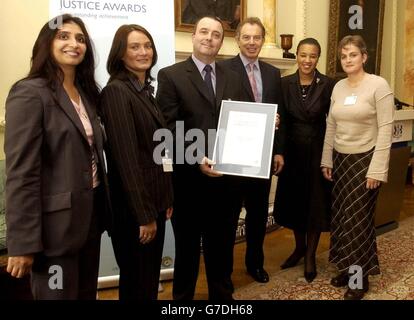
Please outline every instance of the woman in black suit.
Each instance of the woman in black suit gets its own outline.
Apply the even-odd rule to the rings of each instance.
[[[6,103],[6,130],[5,134],[7,243],[9,256],[7,270],[12,276],[20,278],[31,271],[32,291],[35,299],[96,299],[101,231],[103,230],[105,195],[108,187],[103,166],[103,137],[95,106],[98,101],[99,91],[94,79],[94,55],[90,39],[84,24],[81,19],[66,14],[55,18],[43,26],[33,48],[32,63],[28,76],[13,85]]]
[[[123,25],[116,31],[107,63],[107,68],[110,78],[107,85],[102,91],[100,107],[108,138],[108,156],[109,172],[114,212],[114,228],[112,239],[116,259],[120,269],[120,282],[119,297],[123,300],[137,299],[142,300],[156,299],[157,297],[165,228],[165,221],[171,217],[173,199],[170,173],[165,172],[160,160],[153,157],[154,149],[158,144],[153,138],[154,132],[167,126],[156,104],[152,94],[151,79],[151,70],[157,61],[157,54],[152,37],[148,31],[139,25]]]
[[[296,247],[291,256],[280,266],[283,269],[295,266],[301,258],[305,257],[305,264],[304,277],[310,283],[317,276],[315,256],[321,231],[329,231],[330,221],[330,197],[331,185],[321,175],[320,163],[326,125],[326,117],[329,111],[330,103],[330,98],[334,84],[333,80],[318,72],[316,68],[321,51],[319,43],[314,38],[306,38],[299,43],[297,49],[297,57],[298,69],[296,73],[282,79],[282,91],[284,96],[285,114],[281,116],[280,138],[285,158],[285,166],[279,177],[275,203],[275,216],[277,223],[294,231]]]

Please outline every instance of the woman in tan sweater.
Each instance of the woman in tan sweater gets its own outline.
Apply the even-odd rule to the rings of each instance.
[[[337,48],[342,67],[347,77],[336,84],[331,97],[331,109],[328,117],[321,165],[324,178],[335,182],[332,194],[332,213],[330,255],[329,260],[336,264],[340,274],[331,280],[331,284],[336,287],[349,286],[343,298],[349,300],[360,300],[369,289],[368,275],[380,274],[376,245],[374,219],[375,206],[381,182],[387,182],[388,167],[392,137],[392,125],[394,117],[393,93],[384,78],[364,72],[364,65],[368,58],[366,45],[362,37],[356,35],[343,38]]]

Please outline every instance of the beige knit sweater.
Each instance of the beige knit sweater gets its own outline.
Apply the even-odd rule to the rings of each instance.
[[[359,86],[355,88],[350,87],[346,79],[339,81],[334,88],[331,99],[331,106],[327,121],[327,126],[321,163],[322,167],[333,168],[332,154],[334,148],[338,153],[353,154],[362,153],[370,150],[375,146],[374,153],[366,177],[375,179],[380,181],[387,182],[388,168],[392,138],[392,127],[395,113],[393,93],[386,80],[378,76],[367,73]],[[349,103],[355,98],[346,100],[349,96],[356,96],[356,99],[355,104]]]

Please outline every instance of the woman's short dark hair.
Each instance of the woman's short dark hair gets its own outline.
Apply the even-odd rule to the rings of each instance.
[[[297,46],[296,54],[298,54],[299,51],[301,46],[304,45],[312,45],[317,47],[318,49],[318,57],[320,57],[321,53],[321,47],[319,43],[316,39],[312,38],[306,38],[302,40],[301,40]]]
[[[115,34],[110,51],[107,62],[107,70],[110,76],[110,81],[115,78],[123,78],[131,72],[125,68],[123,58],[127,49],[128,40],[128,36],[131,32],[136,31],[141,32],[147,36],[151,43],[153,51],[153,55],[152,62],[150,68],[146,70],[145,79],[146,83],[150,83],[154,79],[151,75],[151,71],[153,66],[157,63],[158,57],[157,52],[154,41],[150,33],[143,27],[139,25],[133,24],[129,24],[127,25],[123,25],[119,27]]]
[[[96,103],[99,95],[99,89],[95,81],[94,75],[95,69],[95,62],[93,45],[85,25],[81,19],[68,14],[63,14],[52,19],[43,26],[35,42],[32,52],[31,63],[31,67],[28,76],[24,79],[42,78],[46,79],[49,87],[54,88],[55,84],[63,82],[63,72],[55,60],[52,54],[52,44],[59,29],[63,24],[70,23],[74,23],[80,27],[85,37],[86,50],[84,58],[80,64],[76,68],[76,83],[82,88],[84,92],[93,103]]]
[[[338,53],[338,59],[341,59],[342,49],[346,46],[351,44],[357,47],[361,52],[361,54],[366,54],[368,57],[368,53],[367,46],[362,36],[358,35],[347,35],[340,42],[339,41],[337,55]]]

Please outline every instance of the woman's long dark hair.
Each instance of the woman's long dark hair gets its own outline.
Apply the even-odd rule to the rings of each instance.
[[[145,79],[145,85],[149,85],[154,78],[151,75],[151,71],[154,65],[157,63],[158,57],[154,41],[150,33],[143,27],[139,25],[133,24],[123,25],[119,27],[115,34],[110,51],[107,62],[107,70],[110,76],[109,82],[116,78],[123,79],[132,72],[127,70],[122,59],[124,56],[127,49],[128,40],[128,36],[131,32],[136,31],[141,32],[147,36],[151,43],[153,51],[153,55],[152,62],[150,68],[146,70]]]
[[[95,69],[95,62],[93,45],[84,23],[80,18],[67,14],[63,14],[52,19],[42,27],[32,50],[31,67],[28,75],[24,79],[42,78],[47,80],[47,84],[50,88],[55,89],[56,83],[62,83],[64,75],[62,70],[56,62],[52,54],[52,43],[60,26],[66,23],[75,23],[80,27],[85,37],[86,49],[85,55],[83,60],[76,68],[76,74],[75,79],[76,83],[84,92],[92,103],[97,103],[99,95],[99,88],[96,83],[94,75]]]

